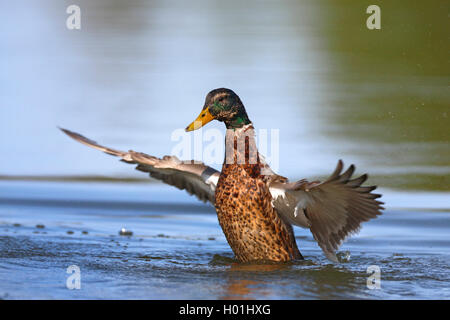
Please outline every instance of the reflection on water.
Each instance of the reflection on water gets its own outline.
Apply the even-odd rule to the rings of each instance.
[[[228,300],[245,299],[249,297],[257,295],[264,299],[264,296],[267,296],[268,293],[264,294],[264,289],[260,289],[257,287],[265,284],[263,283],[251,280],[240,279],[238,280],[233,280],[228,283],[225,289],[226,292],[224,296],[220,297],[221,301],[223,299]]]
[[[0,159],[0,175],[144,177],[121,164],[67,140],[55,127],[59,125],[74,129],[100,141],[124,149],[132,148],[161,156],[170,153],[175,142],[169,140],[174,129],[184,128],[201,107],[205,94],[214,87],[232,87],[241,97],[256,128],[280,128],[280,174],[296,177],[329,174],[339,158],[356,163],[359,169],[373,174],[375,183],[398,188],[449,190],[449,128],[448,109],[450,94],[447,87],[449,76],[446,1],[435,0],[433,4],[405,1],[381,2],[382,30],[370,31],[365,27],[365,1],[325,2],[306,1],[262,2],[161,1],[78,1],[82,11],[82,30],[69,31],[65,25],[65,2],[47,0],[36,3],[20,0],[1,7],[0,31],[2,38],[0,88],[2,103],[0,110],[1,146],[9,155]],[[220,123],[209,125],[224,130]]]
[[[268,299],[272,294],[269,287],[270,281],[268,280],[264,280],[265,276],[270,276],[277,273],[282,277],[281,275],[285,275],[283,271],[288,271],[292,268],[292,263],[287,263],[277,264],[271,263],[267,264],[262,262],[258,263],[246,263],[244,264],[236,262],[232,262],[226,270],[225,276],[229,279],[224,289],[225,293],[220,299],[234,300],[239,299],[248,299],[257,296],[263,299]],[[256,274],[256,279],[249,280],[248,276],[252,277]]]

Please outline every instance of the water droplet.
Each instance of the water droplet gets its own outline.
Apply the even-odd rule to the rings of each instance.
[[[126,236],[130,236],[134,233],[133,232],[124,228],[123,228],[119,231],[119,235]]]

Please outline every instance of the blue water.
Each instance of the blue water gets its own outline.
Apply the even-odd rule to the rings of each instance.
[[[236,262],[220,228],[213,207],[199,203],[183,192],[156,184],[55,183],[29,182],[1,182],[0,187],[0,297],[8,299],[240,299],[328,299],[332,298],[433,299],[450,299],[450,230],[449,207],[413,209],[407,206],[408,195],[398,194],[391,197],[389,206],[382,216],[364,225],[362,231],[345,242],[338,254],[341,263],[335,265],[325,258],[307,229],[295,228],[297,242],[306,261],[277,265],[240,264]],[[81,290],[66,288],[67,267],[77,264],[81,273]],[[380,267],[381,289],[367,288],[368,267],[373,265]],[[444,198],[442,194],[429,194],[429,200],[436,199],[435,204]],[[132,236],[120,236],[119,231],[123,228],[132,231]]]

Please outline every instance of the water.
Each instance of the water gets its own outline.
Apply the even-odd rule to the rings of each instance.
[[[198,204],[195,199],[179,191],[157,185],[135,184],[121,185],[98,183],[49,183],[10,182],[1,184],[0,207],[0,280],[0,295],[5,298],[54,299],[281,299],[330,299],[334,298],[355,299],[375,298],[392,299],[450,299],[450,240],[448,236],[450,229],[448,202],[446,208],[401,209],[410,196],[393,193],[389,206],[384,215],[365,225],[360,234],[349,239],[341,248],[338,254],[341,264],[335,264],[326,260],[308,230],[296,228],[297,243],[306,260],[292,263],[267,265],[241,264],[236,262],[220,228],[213,207]],[[70,290],[66,288],[67,275],[66,268],[75,264],[81,269],[81,290]],[[367,289],[367,268],[373,265],[380,266],[381,289]],[[442,195],[428,194],[430,202],[439,203]],[[119,231],[123,228],[132,231],[132,236],[120,236]]]
[[[66,2],[47,0],[34,3],[20,0],[0,5],[0,148],[0,298],[268,298],[273,299],[328,298],[449,298],[450,125],[449,118],[448,1],[437,0],[425,3],[418,1],[379,2],[382,12],[382,30],[368,31],[365,25],[367,3],[359,1],[264,1],[242,3],[237,1],[78,1],[82,14],[82,30],[66,30]],[[198,113],[209,89],[226,86],[238,92],[256,129],[279,129],[279,173],[293,179],[326,177],[341,157],[346,164],[355,163],[358,173],[370,173],[369,183],[380,185],[387,210],[380,218],[365,224],[360,234],[346,242],[340,252],[341,264],[335,266],[326,260],[306,229],[296,229],[298,244],[307,261],[281,265],[239,265],[234,261],[212,208],[176,190],[156,184],[123,163],[69,140],[55,128],[61,125],[118,149],[132,149],[160,156],[171,153],[176,143],[172,138],[174,130],[186,127]],[[67,266],[74,264],[81,266],[82,290],[68,290],[65,285]],[[369,290],[366,285],[369,265],[381,267],[381,290]],[[117,234],[124,227],[134,232],[129,238]],[[220,123],[210,123],[207,127],[225,131]]]

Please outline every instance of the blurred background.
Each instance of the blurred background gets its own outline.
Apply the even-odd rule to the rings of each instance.
[[[12,1],[0,4],[0,299],[306,299],[450,299],[450,118],[449,1],[284,0],[280,1],[70,0]],[[56,126],[67,128],[113,148],[140,151],[160,157],[170,153],[179,142],[170,140],[174,130],[185,128],[200,112],[207,92],[218,87],[229,87],[240,96],[256,129],[279,129],[279,174],[292,178],[326,178],[334,169],[339,158],[356,165],[357,173],[369,173],[369,183],[378,184],[387,208],[379,218],[364,224],[361,232],[347,240],[337,253],[341,264],[333,264],[325,258],[309,231],[295,227],[296,240],[305,260],[276,265],[238,265],[220,227],[213,206],[202,204],[186,193],[158,183],[118,160],[68,139]],[[375,4],[381,7],[381,30],[368,30],[366,7]],[[77,264],[82,274],[81,290],[68,290],[66,268]],[[81,8],[81,30],[68,30],[66,8],[75,4]],[[375,265],[381,269],[381,290],[367,289],[367,267]],[[226,131],[222,123],[212,122],[206,127]]]
[[[368,30],[366,8],[374,1],[261,1],[255,2],[198,0],[190,1],[122,1],[116,0],[44,1],[34,2],[20,0],[0,6],[0,145],[4,155],[0,159],[0,179],[81,180],[112,180],[147,181],[147,177],[127,166],[70,140],[57,130],[57,126],[68,128],[111,147],[136,150],[159,156],[169,154],[176,143],[169,140],[174,129],[183,128],[197,116],[203,104],[206,93],[217,87],[229,87],[239,94],[256,128],[280,129],[280,174],[294,178],[325,176],[332,172],[339,157],[347,164],[355,163],[359,173],[369,172],[372,182],[385,187],[407,190],[449,190],[450,176],[449,1],[375,1],[381,8],[381,30]],[[66,29],[66,7],[76,3],[81,9],[81,30]],[[219,123],[211,123],[208,127],[225,128]]]

